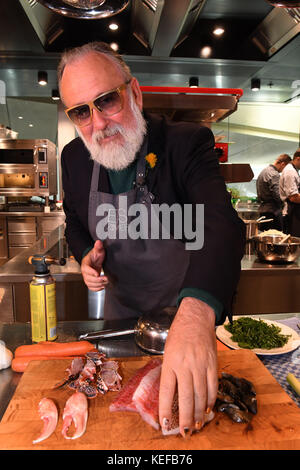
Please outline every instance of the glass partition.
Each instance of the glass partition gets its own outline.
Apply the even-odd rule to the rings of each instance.
[[[215,136],[221,142],[229,142],[228,151],[228,163],[249,163],[255,176],[251,182],[243,183],[233,183],[227,185],[231,192],[234,198],[247,199],[255,200],[256,196],[256,180],[261,170],[270,164],[274,162],[279,155],[284,153],[288,154],[292,157],[294,153],[299,147],[300,111],[300,105],[294,104],[256,103],[239,103],[238,110],[223,121],[219,123],[213,123],[211,128]]]

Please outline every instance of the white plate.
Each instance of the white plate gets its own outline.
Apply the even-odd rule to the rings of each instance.
[[[268,324],[277,326],[281,329],[280,333],[286,335],[291,335],[288,341],[284,346],[280,348],[266,349],[252,349],[250,350],[259,355],[273,355],[284,354],[292,351],[296,349],[300,344],[300,336],[296,332],[296,331],[285,325],[274,321],[263,319],[258,318],[260,317],[242,316],[234,316],[233,320],[244,317],[248,318],[252,318],[256,320],[261,320]],[[228,321],[223,325],[221,325],[216,328],[216,334],[219,340],[223,342],[226,345],[233,349],[241,349],[236,342],[232,341],[231,338],[232,334],[225,329],[224,325],[228,324],[230,322]]]

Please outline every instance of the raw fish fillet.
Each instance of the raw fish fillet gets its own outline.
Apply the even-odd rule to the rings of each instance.
[[[136,372],[136,373],[121,390],[116,398],[109,407],[110,411],[137,411],[136,405],[133,401],[133,396],[143,377],[147,375],[150,371],[158,366],[161,366],[162,361],[158,358],[156,358],[151,360],[143,367]]]
[[[162,362],[158,357],[148,362],[143,368],[139,369],[133,377],[127,383],[110,406],[110,411],[131,411],[138,412],[143,420],[157,430],[160,428],[158,414],[159,416],[159,392]],[[176,392],[174,398],[172,408],[172,416],[169,430],[162,429],[163,435],[180,434],[179,421],[179,415],[178,396]],[[203,426],[214,418],[214,412],[212,411],[204,416],[204,421]]]
[[[75,439],[80,437],[85,433],[88,416],[88,404],[86,394],[76,391],[67,401],[63,413],[63,425],[62,432],[63,436],[67,439]],[[68,436],[67,432],[73,420],[75,427],[75,431],[72,436]]]
[[[158,430],[160,426],[158,421],[159,409],[159,391],[161,371],[161,364],[148,372],[143,378],[140,383],[133,395],[132,400],[137,410],[140,414],[143,420],[149,424],[154,428]]]
[[[56,427],[58,420],[58,411],[56,406],[52,400],[47,398],[42,398],[39,403],[38,408],[39,414],[44,423],[43,429],[40,435],[37,439],[33,440],[33,444],[38,443],[48,438],[54,431]]]

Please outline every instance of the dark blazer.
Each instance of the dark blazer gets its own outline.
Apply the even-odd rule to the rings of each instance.
[[[231,200],[220,172],[219,162],[214,150],[214,136],[208,127],[202,127],[195,123],[173,122],[164,117],[145,114],[148,126],[148,151],[157,155],[157,165],[147,173],[147,187],[154,195],[156,204],[166,203],[170,205],[175,203],[186,204],[204,204],[204,247],[198,251],[191,251],[190,263],[182,287],[193,287],[206,290],[222,303],[225,308],[223,318],[231,309],[231,304],[240,275],[240,262],[244,252],[245,236],[245,226],[231,205]],[[85,146],[80,138],[76,138],[63,148],[61,161],[64,195],[64,209],[66,216],[66,239],[77,261],[81,262],[82,255],[86,248],[94,244],[88,229],[88,202],[93,163]],[[99,188],[104,192],[111,192],[107,171],[102,171],[100,175]]]

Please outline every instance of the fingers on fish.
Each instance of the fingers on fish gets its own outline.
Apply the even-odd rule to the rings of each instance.
[[[63,413],[63,421],[62,434],[64,438],[69,439],[75,439],[81,437],[84,433],[86,429],[87,422],[88,416],[88,403],[86,395],[84,393],[76,391],[67,401]],[[68,436],[68,430],[73,422],[76,430],[72,436]]]
[[[57,408],[55,404],[52,399],[46,398],[42,398],[39,403],[38,408],[39,414],[44,423],[43,429],[41,433],[37,439],[33,440],[33,444],[38,443],[48,438],[54,431],[57,425],[58,419],[58,412]]]

